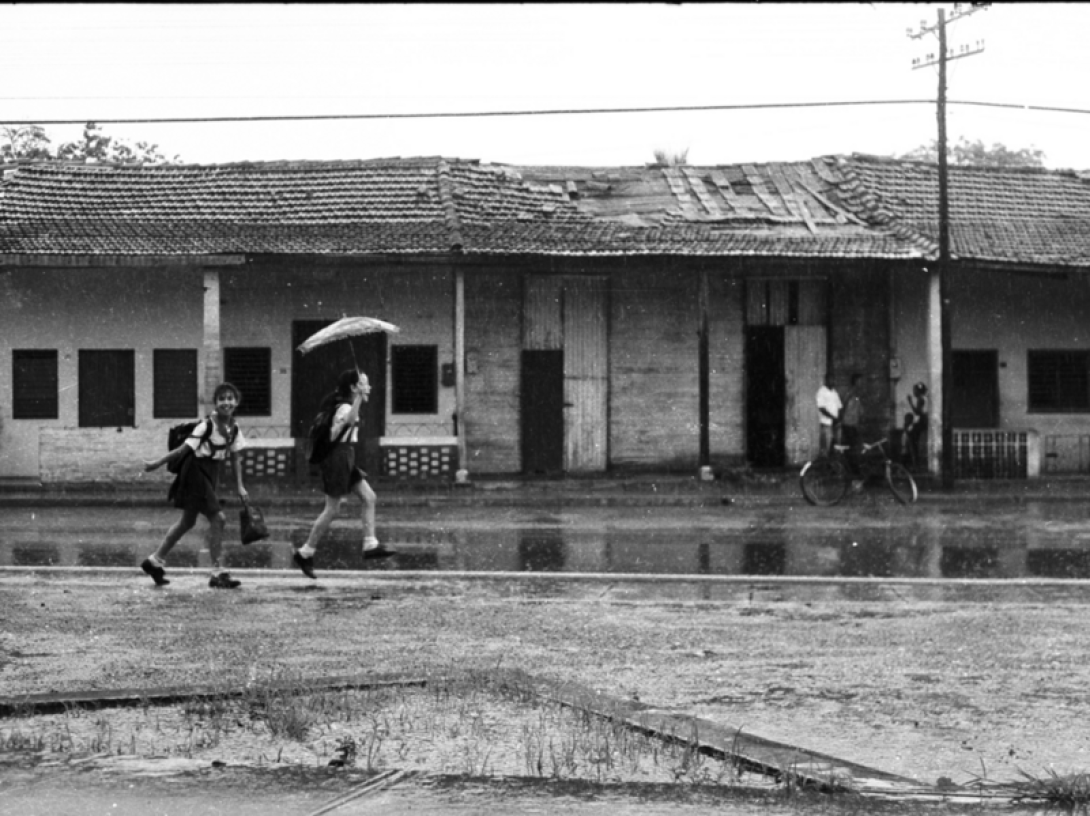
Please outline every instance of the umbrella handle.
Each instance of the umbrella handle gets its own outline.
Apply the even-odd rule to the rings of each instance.
[[[359,367],[354,350],[354,344],[351,337],[348,338],[348,340],[353,360],[353,364],[356,371],[359,371]]]

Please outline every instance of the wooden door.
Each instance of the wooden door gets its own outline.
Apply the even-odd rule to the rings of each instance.
[[[998,364],[998,352],[994,350],[981,350],[965,351],[957,350],[952,352],[951,424],[955,428],[999,428]]]
[[[561,473],[564,463],[564,352],[557,349],[523,350],[521,357],[520,415],[521,419],[521,453],[523,473],[545,475]]]
[[[80,350],[78,359],[79,375],[78,395],[79,401],[79,427],[134,427],[134,350]]]
[[[292,373],[291,433],[294,438],[305,438],[325,396],[335,390],[340,373],[357,365],[367,375],[371,386],[371,394],[362,411],[362,422],[357,458],[364,470],[376,475],[379,471],[378,440],[385,432],[387,338],[384,333],[374,333],[323,345],[304,355],[297,348],[305,339],[336,321],[330,320],[293,321],[292,334],[293,361]]]
[[[597,472],[606,470],[608,460],[607,450],[608,392],[607,279],[603,277],[565,277],[563,305],[565,442],[564,459],[565,470],[569,472]]]
[[[801,464],[813,458],[818,452],[819,438],[819,416],[816,405],[816,393],[823,383],[826,361],[826,331],[824,326],[816,325],[784,326],[785,428],[785,452],[788,464]]]

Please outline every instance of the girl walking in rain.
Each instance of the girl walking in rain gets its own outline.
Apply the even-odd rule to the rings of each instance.
[[[195,525],[198,514],[208,518],[207,544],[212,564],[209,586],[216,589],[237,589],[241,582],[232,578],[222,563],[222,540],[226,519],[216,494],[220,464],[230,452],[238,496],[244,500],[248,495],[244,486],[239,453],[247,444],[233,416],[241,401],[241,394],[233,384],[224,382],[215,389],[213,397],[215,411],[197,425],[182,444],[159,459],[144,462],[145,471],[152,471],[169,462],[181,460],[181,466],[168,494],[168,499],[182,511],[181,517],[170,527],[156,552],[143,561],[141,567],[159,587],[171,583],[165,576],[166,559],[173,547]]]
[[[332,448],[320,464],[325,505],[315,522],[305,544],[293,553],[293,560],[307,577],[314,579],[314,557],[318,543],[337,517],[342,498],[352,493],[362,501],[361,519],[363,536],[363,555],[365,559],[393,556],[396,552],[379,544],[375,534],[375,512],[376,496],[366,479],[366,473],[356,466],[356,447],[360,408],[369,396],[371,389],[367,375],[352,368],[340,374],[337,389],[325,398],[320,410],[333,413],[329,431]]]

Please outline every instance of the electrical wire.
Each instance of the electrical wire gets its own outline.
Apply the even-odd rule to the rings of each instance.
[[[247,122],[406,119],[509,117],[532,116],[624,114],[635,113],[757,110],[935,104],[935,99],[906,99],[902,100],[879,100],[776,103],[724,105],[639,107],[613,108],[524,110],[500,111],[350,114],[280,115],[204,117],[126,118],[83,117],[78,119],[36,119],[0,120],[0,126],[59,125],[83,125],[90,121],[99,124],[157,124]],[[964,100],[947,100],[947,105],[982,107],[1027,111],[1090,114],[1090,109],[1081,108]]]

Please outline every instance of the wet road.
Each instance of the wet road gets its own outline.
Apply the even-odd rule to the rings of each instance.
[[[867,502],[833,508],[813,508],[804,504],[772,506],[574,508],[558,511],[529,508],[380,508],[377,534],[382,542],[399,550],[399,557],[378,563],[362,561],[358,518],[344,512],[322,544],[315,563],[319,569],[639,573],[673,575],[757,575],[1011,579],[1038,578],[1090,579],[1090,514],[1085,501],[1014,502],[991,499],[913,505]],[[123,507],[0,508],[0,566],[136,566],[154,548],[176,516],[177,510]],[[237,511],[228,511],[228,565],[237,568],[292,569],[289,546],[304,541],[312,519],[311,511],[265,508],[272,538],[246,548],[238,544]],[[204,567],[203,519],[172,552],[173,567]]]

